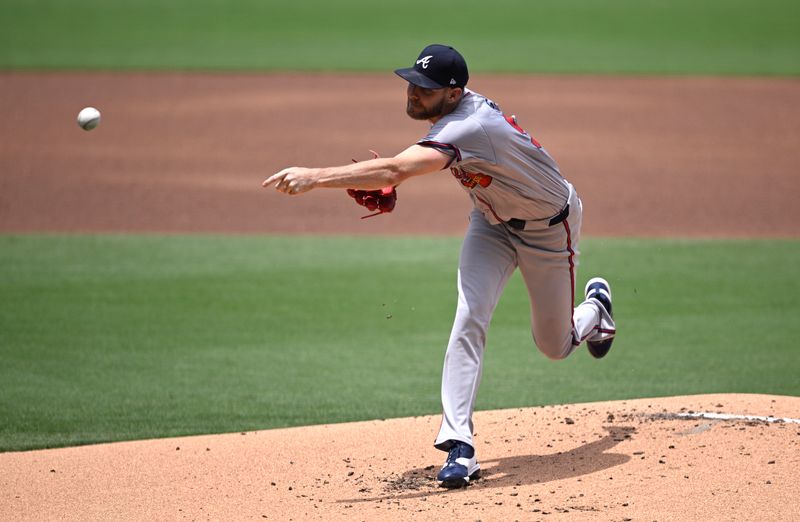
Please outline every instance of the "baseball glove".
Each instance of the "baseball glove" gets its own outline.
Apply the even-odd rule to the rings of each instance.
[[[396,187],[390,186],[382,189],[370,190],[347,189],[347,194],[355,199],[357,204],[361,205],[373,212],[377,210],[376,213],[364,216],[361,219],[372,217],[385,213],[390,213],[394,209],[397,198]],[[369,150],[374,158],[380,158],[379,154],[373,150]],[[353,163],[358,163],[357,159],[352,159]]]
[[[397,198],[397,192],[395,187],[390,186],[382,189],[370,190],[347,189],[347,194],[355,199],[356,203],[365,207],[370,211],[376,213],[363,216],[361,219],[372,217],[385,213],[389,213],[393,211]]]

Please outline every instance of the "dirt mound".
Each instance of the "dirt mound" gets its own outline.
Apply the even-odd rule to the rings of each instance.
[[[800,397],[722,394],[581,404],[480,412],[476,414],[476,445],[484,476],[465,489],[451,491],[438,488],[434,479],[445,455],[431,447],[440,419],[435,416],[110,444],[38,451],[0,454],[1,520],[225,520],[392,519],[443,520],[455,515],[461,520],[788,520],[797,516],[800,491],[796,471],[800,462],[800,423],[759,419],[711,419],[687,416],[699,412],[799,418]]]

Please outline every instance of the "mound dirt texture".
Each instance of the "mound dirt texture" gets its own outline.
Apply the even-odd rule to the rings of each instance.
[[[783,417],[800,413],[800,398],[757,395],[707,395],[478,412],[476,445],[484,476],[462,490],[443,490],[433,480],[445,456],[431,446],[440,418],[424,417],[124,443],[28,452],[0,454],[1,520],[447,520],[639,520],[654,521],[717,520],[796,520],[799,512],[800,424],[749,420],[681,419],[676,414],[692,412],[718,412]]]
[[[0,520],[647,520],[800,520],[800,425],[790,422],[682,418],[677,414],[698,411],[800,418],[800,398],[751,395],[707,395],[482,412],[476,413],[476,445],[484,477],[464,490],[444,491],[433,480],[445,456],[431,446],[439,425],[439,416],[0,454]],[[296,198],[260,188],[261,180],[284,167],[340,164],[369,157],[368,148],[392,156],[426,134],[426,123],[410,121],[404,113],[404,83],[392,75],[265,75],[52,73],[0,72],[0,233],[108,232],[346,234],[462,234],[470,202],[447,170],[400,185],[397,208],[391,215],[360,221],[365,212],[342,191],[315,191]],[[794,79],[475,76],[470,87],[496,100],[552,153],[584,201],[584,235],[716,237],[797,237],[800,233],[800,81]],[[104,119],[96,130],[84,133],[74,122],[79,109],[90,104],[101,109]]]

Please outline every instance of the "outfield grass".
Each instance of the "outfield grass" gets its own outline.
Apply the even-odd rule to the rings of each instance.
[[[284,70],[384,70],[408,65],[426,43],[451,43],[464,52],[474,72],[684,73],[797,75],[800,71],[800,3],[793,0],[603,0],[504,0],[490,4],[477,0],[461,0],[458,4],[417,0],[377,2],[362,0],[305,0],[297,2],[270,0],[7,0],[0,1],[0,68]]]
[[[0,236],[0,451],[110,441],[438,413],[441,364],[454,310],[458,238],[367,238],[160,236]],[[562,362],[548,361],[530,341],[527,296],[519,277],[515,275],[502,299],[491,328],[479,409],[709,392],[753,392],[800,395],[800,363],[794,342],[800,335],[800,282],[800,241],[706,241],[593,239],[583,241],[579,283],[600,272],[613,281],[620,335],[609,358],[596,362],[583,351]]]

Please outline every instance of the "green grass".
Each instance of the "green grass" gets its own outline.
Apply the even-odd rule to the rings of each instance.
[[[151,236],[0,236],[0,450],[15,450],[106,441],[254,429],[438,413],[441,364],[454,310],[458,238],[370,238]],[[491,326],[479,409],[710,392],[750,392],[799,395],[800,364],[795,345],[800,333],[799,313],[800,241],[705,241],[589,239],[583,241],[579,283],[600,272],[613,281],[620,335],[609,358],[596,362],[582,350],[564,361],[552,362],[539,353],[530,340],[527,295],[518,275],[512,279]]]
[[[425,43],[451,43],[462,51],[475,72],[666,73],[797,75],[800,71],[800,3],[793,0],[606,0],[504,0],[490,4],[476,0],[463,0],[457,4],[416,0],[376,2],[365,0],[306,0],[295,2],[268,0],[3,0],[0,4],[0,68],[283,70],[385,70],[410,64]]]

